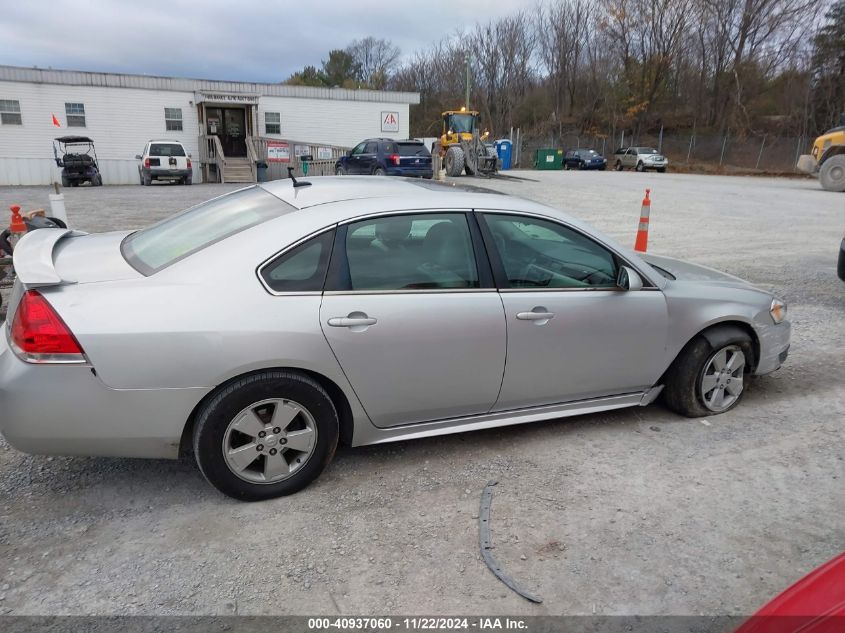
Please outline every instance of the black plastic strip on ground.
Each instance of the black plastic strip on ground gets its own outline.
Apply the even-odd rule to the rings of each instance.
[[[514,580],[503,571],[491,552],[493,547],[491,538],[490,513],[492,502],[493,488],[499,481],[491,480],[487,484],[482,492],[479,519],[479,530],[481,554],[488,568],[509,588],[529,601],[536,603],[542,603],[542,599],[519,586]]]

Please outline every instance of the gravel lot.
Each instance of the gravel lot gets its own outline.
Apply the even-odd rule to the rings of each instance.
[[[376,447],[343,450],[315,485],[294,496],[255,505],[228,500],[206,484],[192,463],[24,456],[0,441],[0,614],[747,614],[803,574],[842,551],[845,540],[845,442],[841,423],[845,417],[845,285],[835,277],[836,254],[845,228],[845,195],[823,192],[814,181],[637,173],[519,172],[535,181],[472,182],[564,208],[632,245],[644,187],[653,187],[650,250],[720,268],[775,291],[788,301],[795,334],[790,358],[782,370],[755,383],[738,410],[704,420],[681,419],[658,406]],[[72,225],[88,232],[139,227],[236,186],[199,185],[67,189],[66,202]],[[492,532],[498,560],[508,572],[546,601],[536,606],[511,593],[486,569],[478,553],[477,513],[481,489],[491,477],[500,480],[493,502]],[[48,188],[0,188],[3,209],[16,202],[27,208],[46,204]]]

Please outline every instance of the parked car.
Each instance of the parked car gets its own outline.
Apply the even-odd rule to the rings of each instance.
[[[376,138],[363,141],[336,162],[335,171],[336,175],[377,175],[404,176],[433,178],[431,153],[421,141],[413,139],[399,141],[383,138]]]
[[[181,142],[170,140],[151,140],[145,146],[143,152],[134,158],[142,162],[138,165],[140,185],[149,185],[156,180],[167,180],[177,182],[184,185],[192,185],[192,161]]]
[[[568,150],[564,156],[563,165],[563,170],[577,169],[581,170],[588,169],[594,169],[605,170],[607,165],[607,159],[593,149],[576,149],[574,150]]]
[[[842,631],[845,620],[845,553],[842,553],[801,578],[761,608],[738,628],[734,633],[833,633]]]
[[[89,235],[63,229],[42,229],[23,236],[14,253],[18,279],[12,293],[5,336],[0,336],[0,429],[10,444],[25,452],[163,458],[193,453],[204,476],[222,492],[247,501],[294,493],[316,478],[332,458],[339,440],[358,446],[439,435],[649,404],[662,394],[668,407],[687,417],[720,414],[738,405],[748,377],[773,372],[785,361],[791,337],[784,302],[736,277],[682,261],[633,252],[567,214],[530,201],[420,180],[329,177],[305,181],[279,180],[223,195],[141,230]]]
[[[665,172],[668,165],[668,159],[655,149],[646,147],[629,147],[617,149],[614,155],[614,163],[616,171],[621,171],[625,168],[635,169],[640,172],[652,169],[661,173]]]

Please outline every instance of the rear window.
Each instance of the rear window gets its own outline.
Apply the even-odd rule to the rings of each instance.
[[[123,241],[121,248],[124,257],[130,265],[143,274],[150,275],[213,244],[245,230],[294,210],[293,207],[258,187],[250,187],[203,203],[132,234]]]
[[[429,156],[430,154],[427,148],[421,143],[398,143],[398,154],[405,157],[414,156]]]
[[[171,143],[157,143],[150,146],[150,156],[185,156],[185,152],[183,147],[181,144]]]

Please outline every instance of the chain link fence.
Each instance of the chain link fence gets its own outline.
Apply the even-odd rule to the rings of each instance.
[[[579,134],[575,133],[539,138],[523,137],[519,154],[519,166],[525,168],[533,166],[536,149],[550,148],[567,150],[579,148],[593,149],[608,158],[608,163],[612,166],[612,154],[620,147],[643,146],[656,148],[670,160],[670,168],[681,170],[687,168],[694,171],[734,171],[787,174],[796,173],[795,166],[799,155],[808,152],[812,139],[805,136],[780,136],[773,134],[750,136],[719,135],[690,133],[644,134],[633,136],[619,132],[615,134]]]

